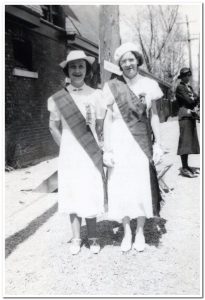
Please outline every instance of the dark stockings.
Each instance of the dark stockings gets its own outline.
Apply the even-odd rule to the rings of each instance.
[[[181,157],[182,167],[186,169],[189,169],[188,164],[188,154],[183,154],[185,155],[181,155]]]
[[[73,234],[73,238],[78,239],[80,239],[80,233],[82,218],[79,217],[75,214],[71,214],[70,217],[72,228]],[[96,224],[97,223],[96,218],[85,218],[86,223],[87,227],[87,232],[88,238],[95,238],[97,237]]]
[[[95,238],[97,237],[96,224],[96,218],[86,218],[87,231],[88,238]]]

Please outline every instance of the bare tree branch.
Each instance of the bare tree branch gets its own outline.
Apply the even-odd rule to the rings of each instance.
[[[151,71],[151,69],[149,57],[145,48],[144,45],[141,35],[139,27],[138,29],[138,33],[140,44],[143,54],[147,68],[150,73]]]
[[[176,21],[176,19],[178,11],[178,6],[177,8],[172,10],[171,13],[172,18],[171,19],[170,23],[168,25],[167,31],[163,41],[162,42],[162,43],[158,51],[158,53],[156,57],[156,59],[159,59],[160,56],[162,51],[165,46],[167,41],[169,38],[171,32]]]
[[[166,17],[165,19],[163,11],[162,8],[162,7],[163,6],[159,5],[159,10],[161,17],[161,19],[163,23],[165,30],[167,31],[168,26],[166,21]]]
[[[178,30],[176,23],[177,17],[179,16],[178,11],[178,6],[169,5],[159,6],[150,5],[139,8],[136,8],[136,13],[133,18],[134,22],[135,39],[138,40],[142,52],[144,57],[145,65],[148,71],[154,74],[160,78],[166,80],[171,83],[174,79],[177,73],[182,66],[184,54],[183,32]],[[136,19],[136,14],[137,16],[137,22]]]
[[[152,11],[150,5],[148,5],[149,14],[150,20],[150,30],[151,34],[150,38],[149,51],[149,55],[151,58],[152,46],[154,37],[154,33],[153,18]]]

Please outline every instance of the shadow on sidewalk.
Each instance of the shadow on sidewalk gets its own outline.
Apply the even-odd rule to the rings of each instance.
[[[15,250],[17,246],[23,242],[36,232],[46,221],[56,213],[58,208],[58,204],[56,203],[41,215],[36,218],[28,224],[25,228],[6,238],[5,243],[5,256],[6,258]]]
[[[111,221],[105,220],[106,221],[101,221],[97,223],[97,229],[100,240],[100,243],[102,248],[108,246],[106,245],[120,246],[123,236],[123,228],[122,224],[115,221]],[[162,218],[150,218],[152,219],[147,219],[145,224],[144,231],[146,243],[151,246],[159,247],[160,243],[160,239],[162,238],[162,235],[166,233],[166,229],[165,224],[166,224],[166,220]],[[134,239],[136,227],[137,225],[137,219],[133,219],[132,221],[131,219],[131,227],[133,238]],[[82,226],[81,231],[81,233],[82,239],[86,241],[87,237],[87,233],[86,226]]]

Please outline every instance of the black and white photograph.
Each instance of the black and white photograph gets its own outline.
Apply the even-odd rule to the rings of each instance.
[[[203,141],[202,115],[204,94],[202,82],[203,68],[203,2],[196,2],[124,3],[61,3],[53,5],[40,5],[28,2],[22,4],[4,4],[4,83],[3,184],[3,296],[11,298],[58,298],[93,298],[188,297],[199,298],[203,296],[202,280],[203,270],[202,248],[203,244],[202,161]]]

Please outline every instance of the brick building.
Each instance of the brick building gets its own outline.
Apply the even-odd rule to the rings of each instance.
[[[6,163],[11,166],[16,167],[21,167],[35,163],[58,153],[58,149],[51,136],[48,127],[48,122],[49,114],[47,110],[47,98],[64,85],[64,76],[59,64],[65,57],[68,50],[73,49],[83,49],[86,53],[96,57],[95,67],[98,68],[98,27],[93,16],[97,17],[99,11],[93,12],[95,8],[93,5],[91,11],[87,5],[83,11],[76,5],[71,6],[19,5],[5,5],[5,12],[5,111]],[[90,84],[95,86],[99,78],[95,77]]]
[[[6,164],[15,167],[23,167],[27,165],[35,163],[58,154],[58,148],[52,138],[48,128],[48,122],[49,114],[47,110],[47,98],[63,86],[65,82],[65,78],[59,64],[65,57],[67,52],[72,49],[82,49],[89,55],[95,56],[96,60],[94,66],[94,75],[88,82],[91,86],[96,87],[100,81],[100,76],[98,60],[99,18],[99,8],[94,5],[84,5],[82,10],[82,5],[72,5],[68,6],[54,5],[5,5],[5,93],[6,97],[5,102],[5,134],[6,140],[5,144]],[[161,121],[165,121],[170,114],[170,103],[160,100],[158,109]],[[158,81],[165,95],[165,99],[169,99],[170,85],[141,70],[142,75],[150,76]]]

